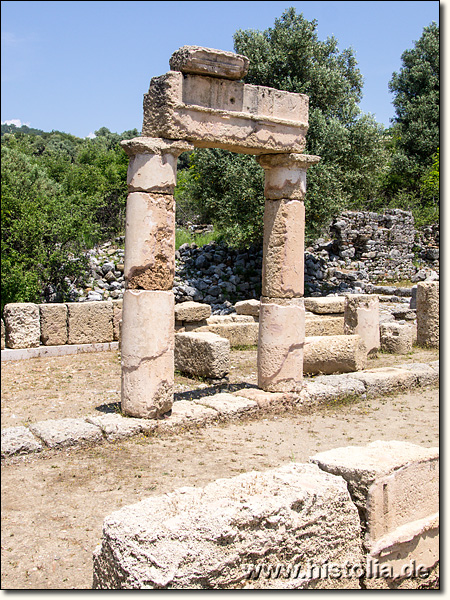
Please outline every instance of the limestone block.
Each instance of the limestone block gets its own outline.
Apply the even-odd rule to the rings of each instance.
[[[66,304],[58,303],[53,304],[39,304],[41,336],[41,343],[46,346],[61,345],[67,344],[68,338],[68,325],[67,318],[68,310]]]
[[[345,373],[359,371],[365,368],[367,354],[364,342],[359,335],[337,335],[335,336],[313,336],[305,338],[304,346],[303,369],[304,373],[313,374],[322,373],[322,374]]]
[[[414,327],[409,324],[401,324],[397,322],[389,322],[380,324],[380,343],[382,351],[398,354],[406,354],[412,351],[413,345],[413,339]]]
[[[267,408],[275,406],[277,407],[295,404],[296,395],[288,393],[274,392],[266,392],[257,388],[245,388],[233,393],[234,395],[246,398],[255,401],[259,408]]]
[[[321,336],[344,335],[344,316],[322,315],[310,315],[306,314],[305,321],[305,335],[309,337],[314,336]]]
[[[376,550],[376,541],[403,526],[434,515],[439,511],[439,448],[425,448],[407,442],[393,441],[375,441],[364,447],[349,447],[339,448],[317,454],[310,459],[325,471],[341,476],[347,481],[349,490],[353,500],[359,509],[365,529],[365,543],[367,548]],[[381,547],[387,547],[382,542]]]
[[[43,446],[41,442],[24,426],[17,426],[19,427],[14,427],[2,429],[1,434],[1,456],[3,457],[21,454],[27,454],[31,452],[42,450]]]
[[[235,310],[238,315],[248,315],[256,317],[259,317],[259,313],[260,301],[255,299],[246,300],[237,302],[234,306]]]
[[[295,200],[271,200],[265,202],[264,223],[263,252],[262,279],[262,295],[267,297],[280,298],[293,298],[302,296],[304,289],[304,244],[305,210],[303,202]]]
[[[156,418],[169,411],[173,402],[174,366],[174,299],[173,292],[163,291],[126,290],[123,299],[121,357],[122,355],[122,410],[126,415],[143,418]]]
[[[304,389],[308,395],[311,403],[316,404],[326,403],[347,398],[356,396],[361,398],[365,398],[365,385],[360,381],[347,375],[327,375],[304,380]]]
[[[6,347],[11,349],[38,347],[40,344],[40,327],[39,308],[37,304],[29,303],[10,303],[5,305],[3,314],[6,332],[5,339]]]
[[[270,200],[289,199],[303,200],[306,193],[306,172],[308,168],[319,162],[320,157],[312,155],[294,154],[269,154],[258,157],[259,165],[265,169],[265,198]]]
[[[1,319],[1,350],[5,349],[5,327],[3,319]]]
[[[210,325],[230,323],[253,323],[258,322],[257,318],[250,315],[234,314],[230,314],[228,315],[213,315],[206,320],[205,324]]]
[[[231,347],[248,346],[252,346],[257,345],[258,341],[259,328],[259,324],[255,322],[246,322],[242,323],[236,322],[224,323],[212,324],[196,329],[197,332],[208,331],[226,339],[229,340]]]
[[[404,363],[400,365],[394,366],[394,368],[398,368],[404,370],[412,372],[415,378],[415,385],[422,386],[431,386],[439,384],[439,370],[433,369],[433,367],[428,364],[420,363]]]
[[[226,393],[219,393],[212,396],[208,396],[195,400],[196,403],[216,410],[219,417],[233,417],[255,412],[259,405],[253,400],[237,395]]]
[[[376,353],[380,346],[379,313],[379,303],[378,296],[372,295],[348,294],[346,298],[344,313],[344,333],[348,335],[357,334],[363,339],[368,355]]]
[[[161,290],[172,290],[175,267],[175,208],[173,196],[165,194],[134,192],[128,195],[126,213],[125,252],[124,274],[128,289]]]
[[[163,420],[158,421],[158,431],[169,431],[173,429],[190,427],[194,426],[195,427],[202,425],[207,422],[212,421],[217,418],[218,413],[215,409],[206,407],[189,400],[181,400],[174,402],[170,416],[165,417]]]
[[[121,336],[120,335],[122,317],[123,301],[122,299],[118,300],[113,300],[113,341],[119,341]]]
[[[101,301],[97,302],[67,303],[68,317],[68,344],[77,344],[100,343],[113,341],[113,303],[110,301]]]
[[[143,136],[190,141],[197,147],[220,147],[236,152],[255,154],[276,152],[289,153],[300,153],[304,150],[308,123],[308,107],[309,99],[306,95],[286,92],[266,87],[246,84],[242,82],[185,73],[171,71],[151,80],[149,91],[144,97],[144,116],[142,132]]]
[[[343,296],[327,296],[323,297],[315,297],[305,298],[305,310],[309,311],[315,314],[343,314],[345,310],[346,298]]]
[[[230,367],[230,344],[229,340],[222,338],[215,334],[208,332],[186,332],[175,334],[175,369],[192,375],[213,378],[221,378],[228,374]]]
[[[170,58],[169,63],[171,70],[200,75],[205,75],[213,77],[219,77],[232,80],[239,80],[244,78],[247,73],[249,65],[249,59],[242,55],[226,51],[196,46],[183,46],[176,51]]]
[[[100,428],[106,437],[107,440],[111,442],[127,438],[141,433],[143,429],[147,429],[147,423],[142,419],[124,417],[119,414],[114,413],[97,416],[90,416],[86,418],[86,421]]]
[[[191,301],[175,304],[175,320],[185,322],[190,322],[201,321],[207,319],[211,316],[211,308],[209,304],[205,304]]]
[[[88,443],[97,443],[103,439],[102,433],[99,427],[89,423],[82,419],[68,418],[57,420],[47,420],[38,422],[30,425],[30,431],[43,440],[45,444],[51,448],[57,448],[66,447]]]
[[[303,369],[303,349],[305,334],[305,312],[302,298],[286,300],[261,297],[258,350],[258,387],[266,391],[275,392],[291,392],[300,391],[302,387]]]
[[[367,397],[370,398],[389,394],[400,389],[408,389],[414,386],[416,382],[416,378],[414,373],[402,368],[388,367],[369,369],[359,373],[355,373],[351,376],[363,382],[366,388]]]
[[[271,471],[246,473],[230,479],[220,479],[202,488],[185,487],[161,496],[151,497],[113,513],[106,518],[103,525],[102,543],[94,552],[93,589],[236,589],[244,586],[259,589],[296,589],[313,587],[316,583],[307,567],[312,563],[360,564],[362,560],[358,514],[342,479],[320,471],[316,466],[292,463]],[[296,577],[251,579],[251,570],[261,565],[274,566],[280,563],[297,564],[303,576]]]
[[[417,284],[417,306],[416,310],[417,316],[417,342],[419,346],[439,348],[439,281],[433,282],[422,282]]]

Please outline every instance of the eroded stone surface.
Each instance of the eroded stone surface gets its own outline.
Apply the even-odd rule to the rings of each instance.
[[[345,373],[359,371],[365,368],[367,354],[364,342],[359,335],[335,335],[331,336],[316,336],[306,337],[304,343],[303,372],[311,374],[323,373],[321,374]]]
[[[210,332],[186,332],[175,334],[175,368],[184,373],[188,373],[195,376],[200,376],[212,378],[221,378],[228,374],[230,369],[230,341]]]
[[[303,202],[295,200],[273,200],[265,202],[263,252],[262,281],[262,296],[277,298],[293,298],[303,296],[304,288],[304,244],[305,210]]]
[[[231,347],[248,346],[253,346],[258,343],[259,325],[255,322],[226,322],[224,323],[213,323],[196,329],[196,332],[208,331],[228,340],[229,340]]]
[[[207,319],[211,316],[211,306],[208,304],[206,304],[190,301],[175,305],[175,319],[178,321],[188,322],[192,322],[199,321]]]
[[[358,334],[365,343],[366,349],[369,355],[377,352],[380,346],[379,311],[379,303],[378,296],[372,295],[348,294],[346,298],[344,313],[344,333],[348,335]]]
[[[100,302],[67,303],[68,315],[68,344],[85,344],[110,342],[114,340],[113,319],[113,303],[110,301],[98,301]]]
[[[243,79],[247,73],[249,65],[249,60],[247,57],[231,52],[196,46],[190,46],[186,45],[174,52],[169,61],[170,67],[172,71],[180,71],[184,73],[188,73],[235,80]]]
[[[173,402],[174,360],[174,297],[172,292],[164,291],[125,290],[123,302],[121,353],[122,355],[122,410],[127,415],[144,418],[155,418],[170,410]],[[150,323],[153,330],[148,328]]]
[[[236,81],[170,71],[164,75],[152,78],[148,94],[144,95],[144,119],[142,131],[143,136],[190,141],[197,147],[217,147],[239,152],[256,154],[276,152],[302,153],[305,147],[305,137],[308,126],[308,96],[286,92],[265,87],[246,84]]]
[[[220,415],[228,417],[236,416],[255,411],[258,407],[258,404],[254,401],[244,397],[226,393],[220,393],[213,396],[206,396],[195,401],[196,403],[215,409]]]
[[[102,430],[108,441],[115,441],[136,435],[148,429],[148,424],[144,419],[127,418],[119,414],[115,413],[113,414],[106,414],[98,416],[90,416],[86,418],[86,421],[96,426]]]
[[[6,347],[14,349],[38,347],[40,344],[40,325],[39,308],[37,304],[29,303],[10,303],[5,305],[3,314],[5,325],[5,333]]]
[[[45,444],[51,448],[58,448],[65,447],[87,443],[97,443],[103,439],[102,433],[99,427],[87,422],[83,419],[68,418],[57,420],[49,420],[43,421],[30,425],[30,431],[43,440]]]
[[[399,389],[408,389],[416,384],[416,378],[414,373],[402,368],[388,367],[370,369],[363,372],[353,374],[352,377],[358,379],[364,383],[368,397],[374,397],[378,395],[384,395]]]
[[[337,375],[330,375],[326,376],[318,376],[311,380],[306,378],[304,381],[304,388],[310,399],[311,403],[318,404],[336,400],[340,400],[357,396],[361,398],[365,398],[365,386],[361,381],[347,376]]]
[[[412,351],[413,345],[413,338],[414,330],[413,326],[407,323],[403,324],[396,322],[389,322],[380,324],[380,345],[382,350],[388,352],[398,354],[406,354]]]
[[[315,465],[291,464],[263,473],[251,472],[229,479],[220,479],[202,488],[181,488],[163,496],[149,498],[112,514],[104,521],[102,543],[94,552],[94,589],[234,589],[248,581],[248,568],[260,564],[294,563],[306,568],[308,563],[322,564],[326,562],[360,564],[362,559],[359,521],[356,508],[350,499],[343,480],[319,470]],[[261,577],[256,581],[248,582],[251,587],[263,589],[302,588],[314,584],[310,577],[279,579]]]
[[[128,195],[126,213],[125,258],[124,273],[128,289],[161,290],[172,290],[175,267],[175,205],[173,196],[165,194],[135,192]]]
[[[194,401],[182,400],[174,402],[170,416],[158,421],[158,430],[169,430],[173,428],[196,426],[199,426],[218,417],[218,413],[215,409],[200,405]]]
[[[302,298],[280,300],[276,298],[267,298],[261,297],[258,351],[258,387],[266,391],[275,392],[291,392],[300,391],[302,387],[303,369],[303,350],[305,335],[305,313]]]
[[[305,335],[308,337],[317,336],[321,336],[344,335],[344,316],[320,315],[311,315],[306,312],[305,321]],[[306,298],[305,303],[306,305]]]
[[[329,314],[344,313],[346,301],[346,298],[342,296],[325,296],[327,297],[305,298],[305,309],[315,314]]]
[[[417,305],[416,311],[417,315],[417,341],[418,345],[426,347],[439,347],[439,281],[432,282],[422,282],[417,284],[417,297],[416,301]]]
[[[42,450],[43,446],[41,442],[31,433],[29,429],[23,426],[1,429],[1,456],[3,457],[21,454],[26,454],[37,451]]]
[[[259,317],[259,312],[260,302],[254,298],[249,300],[240,301],[235,304],[235,310],[238,315],[248,315],[256,317]]]
[[[41,341],[43,345],[51,346],[56,345],[62,345],[66,344],[68,340],[67,304],[50,303],[48,304],[40,304],[39,306],[41,329]]]
[[[265,171],[265,198],[270,200],[289,199],[303,200],[306,193],[306,172],[309,167],[315,165],[320,161],[320,157],[312,155],[296,154],[269,154],[259,156],[258,161]]]

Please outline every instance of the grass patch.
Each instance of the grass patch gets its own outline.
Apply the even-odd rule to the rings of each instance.
[[[220,242],[221,236],[219,233],[214,231],[205,233],[195,234],[186,229],[182,229],[177,228],[175,236],[175,247],[177,251],[180,246],[186,243],[191,244],[195,243],[199,247],[209,244],[213,242]]]

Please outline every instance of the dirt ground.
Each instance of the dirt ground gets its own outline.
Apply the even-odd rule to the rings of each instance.
[[[140,436],[112,444],[105,442],[96,446],[59,451],[47,450],[39,454],[3,460],[2,468],[2,589],[90,589],[92,584],[92,552],[101,539],[103,517],[122,506],[187,485],[200,486],[221,477],[230,477],[246,471],[273,468],[291,461],[303,462],[317,452],[345,445],[361,445],[376,440],[404,440],[430,447],[439,445],[439,394],[437,388],[423,388],[385,397],[326,406],[307,412],[297,410],[276,414],[264,414],[257,418],[154,437]],[[120,398],[120,365],[116,351],[47,359],[35,359],[2,363],[2,428],[50,418],[77,417],[114,410]],[[256,351],[232,351],[232,367],[229,383],[256,384]],[[390,366],[404,362],[427,362],[438,358],[437,351],[416,350],[408,356],[381,355],[370,361],[368,367]],[[189,379],[177,375],[177,398],[185,398],[225,387]]]

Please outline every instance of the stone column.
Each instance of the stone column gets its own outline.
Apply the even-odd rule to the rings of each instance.
[[[258,351],[258,386],[265,391],[282,392],[295,392],[301,390],[303,374],[303,349],[305,334],[305,312],[303,299],[304,287],[304,244],[305,212],[303,200],[306,192],[306,172],[309,166],[316,164],[320,157],[298,154],[270,154],[258,156],[258,161],[265,171],[265,199],[262,283]]]
[[[433,282],[421,282],[417,284],[417,345],[424,347],[439,348],[439,281]]]
[[[129,194],[127,201],[126,215],[124,272],[126,285],[123,301],[121,351],[122,381],[121,399],[122,411],[127,415],[144,418],[157,418],[171,409],[173,401],[174,363],[174,298],[172,290],[175,265],[175,207],[173,192],[176,182],[177,157],[184,151],[194,149],[186,142],[143,137],[124,141],[121,145],[130,158],[127,180]]]

